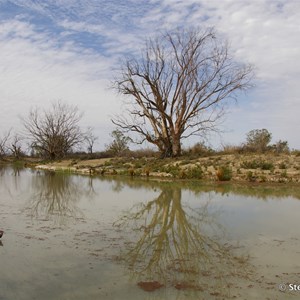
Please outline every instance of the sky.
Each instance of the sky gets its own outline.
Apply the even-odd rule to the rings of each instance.
[[[54,101],[58,100],[75,105],[84,113],[81,123],[82,128],[93,127],[95,135],[99,137],[96,148],[102,151],[111,140],[109,133],[116,128],[111,122],[111,117],[122,112],[124,99],[111,88],[113,80],[119,73],[121,61],[129,55],[139,55],[143,49],[145,39],[156,36],[160,32],[176,29],[178,27],[213,27],[229,41],[231,52],[238,61],[254,64],[255,68],[255,87],[245,95],[241,94],[237,101],[230,105],[221,128],[222,132],[221,136],[212,136],[209,143],[216,148],[226,145],[238,145],[245,141],[247,131],[265,128],[272,133],[273,141],[288,140],[290,148],[300,149],[300,99],[299,95],[300,75],[300,0],[139,0],[43,0],[0,0],[0,135],[12,128],[17,131],[22,129],[20,117],[27,115],[30,109],[36,106],[46,108]],[[200,140],[192,139],[185,142],[185,146],[190,146]]]

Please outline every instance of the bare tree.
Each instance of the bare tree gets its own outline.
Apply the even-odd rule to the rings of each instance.
[[[3,136],[0,136],[0,158],[3,158],[6,154],[7,156],[8,148],[8,142],[11,134],[11,130],[9,130],[9,131],[3,134]]]
[[[154,40],[150,39],[146,44],[146,48],[141,58],[128,59],[124,64],[120,76],[116,81],[116,88],[119,93],[130,96],[132,101],[128,102],[127,116],[123,115],[117,116],[111,121],[123,130],[135,132],[142,137],[139,142],[147,141],[157,146],[163,156],[177,156],[181,154],[181,143],[182,139],[195,135],[205,136],[209,130],[217,130],[217,121],[223,116],[225,100],[231,98],[236,99],[236,92],[249,88],[253,72],[251,65],[238,64],[229,53],[229,49],[227,43],[218,37],[214,29],[197,30],[192,29],[188,30],[180,30],[167,33]]]
[[[24,138],[22,136],[17,133],[15,133],[10,140],[10,141],[7,148],[14,157],[15,159],[19,159],[20,157],[24,155],[24,154],[22,150],[22,145],[21,143]]]
[[[76,146],[83,141],[83,135],[78,124],[82,116],[77,107],[75,106],[64,104],[60,102],[52,103],[50,110],[41,110],[37,108],[31,110],[27,118],[23,118],[23,123],[31,141],[31,146],[37,154],[45,158],[52,159],[62,158]]]
[[[98,137],[95,136],[93,132],[93,128],[92,127],[88,127],[87,131],[84,134],[84,139],[87,145],[87,147],[88,153],[93,154],[93,148],[95,143],[98,138]]]

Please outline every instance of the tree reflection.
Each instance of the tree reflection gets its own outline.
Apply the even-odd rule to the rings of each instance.
[[[77,206],[77,203],[82,195],[83,191],[83,187],[78,185],[72,181],[72,177],[61,174],[57,174],[50,172],[46,172],[33,177],[32,181],[34,193],[29,202],[27,208],[30,212],[31,216],[35,218],[52,218],[56,222],[61,224],[70,219],[82,218],[83,214]]]
[[[247,275],[248,257],[237,254],[229,244],[225,242],[223,229],[216,223],[218,213],[211,210],[209,201],[197,208],[192,208],[182,203],[182,192],[179,187],[175,188],[168,187],[163,189],[158,197],[146,203],[135,206],[114,224],[122,229],[127,228],[127,233],[131,232],[128,237],[132,242],[126,241],[124,245],[127,250],[121,254],[121,259],[125,261],[135,279],[158,281],[171,285],[178,289],[190,289],[202,292],[205,286],[209,290],[210,285],[221,287],[217,290],[225,292],[224,287],[229,285],[228,277],[241,277]]]

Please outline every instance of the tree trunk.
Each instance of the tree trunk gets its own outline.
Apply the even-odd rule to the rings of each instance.
[[[180,137],[175,136],[173,139],[172,148],[172,155],[173,157],[177,157],[181,155],[181,148]]]

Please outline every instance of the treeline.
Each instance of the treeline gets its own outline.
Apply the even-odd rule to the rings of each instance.
[[[66,104],[59,101],[52,103],[49,110],[38,108],[31,109],[25,117],[20,118],[24,129],[20,132],[16,132],[12,129],[0,134],[0,160],[10,156],[18,160],[26,156],[39,158],[47,160],[55,160],[68,157],[91,158],[103,158],[117,156],[133,156],[140,157],[156,155],[156,151],[146,149],[133,151],[129,150],[129,145],[132,141],[130,137],[125,136],[120,130],[114,130],[111,134],[112,142],[105,146],[105,150],[100,152],[94,152],[94,147],[98,137],[94,134],[92,126],[84,130],[79,125],[82,115],[76,106]]]
[[[21,119],[24,129],[21,133],[10,130],[0,137],[0,158],[11,156],[17,159],[27,156],[40,158],[50,160],[62,159],[67,157],[90,158],[102,158],[119,156],[136,157],[142,157],[159,156],[160,152],[149,149],[130,150],[129,145],[134,142],[129,136],[125,136],[123,132],[117,129],[111,132],[111,143],[105,146],[105,150],[100,152],[94,152],[95,143],[98,138],[94,133],[90,126],[86,131],[82,130],[79,125],[82,115],[76,106],[69,105],[59,102],[54,102],[48,110],[43,110],[39,108],[31,109],[27,116]],[[245,142],[238,146],[228,145],[223,146],[223,149],[217,151],[207,146],[202,142],[198,142],[192,147],[185,149],[183,146],[182,155],[192,155],[199,156],[216,154],[243,153],[251,152],[258,153],[272,152],[277,154],[282,153],[289,153],[290,151],[287,141],[279,140],[271,145],[272,135],[267,129],[255,129],[247,133]]]

